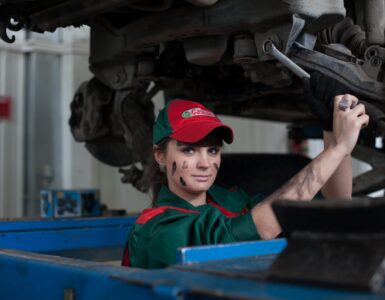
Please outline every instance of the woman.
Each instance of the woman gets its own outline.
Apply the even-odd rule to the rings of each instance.
[[[325,150],[281,188],[263,200],[257,196],[250,199],[241,191],[228,191],[213,184],[221,163],[221,150],[223,141],[230,144],[233,140],[233,133],[230,127],[226,126],[209,110],[199,103],[183,100],[172,101],[161,111],[154,125],[153,140],[155,161],[164,173],[165,180],[155,198],[153,208],[144,210],[135,223],[129,236],[122,265],[149,268],[160,268],[175,263],[176,249],[180,247],[274,238],[282,231],[271,209],[271,203],[277,199],[301,200],[306,201],[313,198],[322,187],[325,197],[351,198],[352,183],[350,154],[357,141],[360,129],[369,122],[363,105],[357,105],[351,109],[358,101],[353,95],[335,96],[335,109],[342,101],[347,110],[334,109],[334,123],[333,132],[325,133]]]

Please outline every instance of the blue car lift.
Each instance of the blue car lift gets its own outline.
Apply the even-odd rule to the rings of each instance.
[[[385,299],[385,294],[383,289],[375,293],[278,282],[269,282],[263,279],[263,275],[277,256],[286,247],[286,239],[279,239],[271,241],[250,242],[202,247],[195,247],[179,249],[177,254],[178,264],[165,269],[153,270],[120,267],[118,263],[122,254],[126,238],[135,217],[116,217],[112,218],[14,221],[0,222],[0,299],[62,299],[69,300],[92,299],[310,299]]]

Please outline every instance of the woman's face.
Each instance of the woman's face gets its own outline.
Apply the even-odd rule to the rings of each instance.
[[[196,146],[179,142],[175,140],[170,140],[164,153],[162,153],[162,163],[166,168],[168,184],[170,190],[177,194],[182,195],[186,193],[193,194],[198,194],[207,191],[213,184],[220,166],[221,158],[221,146],[212,146],[206,147]]]

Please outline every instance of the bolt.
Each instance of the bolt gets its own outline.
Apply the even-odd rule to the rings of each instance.
[[[382,62],[380,58],[376,56],[375,56],[371,58],[371,64],[372,66],[377,67],[377,66],[381,65]]]
[[[376,46],[371,46],[373,47],[368,48],[365,53],[364,56],[365,56],[367,60],[369,60],[373,57],[378,56],[378,48],[377,50]]]
[[[263,44],[263,49],[264,53],[269,54],[270,54],[272,50],[273,42],[270,40],[266,40]]]

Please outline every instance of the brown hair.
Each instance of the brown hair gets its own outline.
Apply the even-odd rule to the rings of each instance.
[[[167,185],[167,179],[166,172],[161,170],[158,164],[155,159],[153,159],[152,172],[151,171],[152,177],[151,183],[152,197],[152,207],[156,207],[156,199],[157,199],[162,185]],[[188,145],[195,147],[211,147],[209,146],[223,147],[223,143],[222,136],[220,129],[216,129],[211,132],[205,137],[199,141],[194,143],[182,143]],[[159,144],[154,147],[154,151],[166,152],[168,144],[171,140],[171,138],[164,138]]]
[[[156,207],[156,200],[159,194],[162,185],[167,185],[167,177],[165,171],[166,170],[161,170],[159,165],[154,158],[152,161],[152,170],[151,174],[152,180],[151,180],[152,202],[152,207]],[[167,146],[171,139],[169,138],[164,138],[159,144],[154,146],[154,152],[156,151],[160,151],[165,153],[167,149]]]

